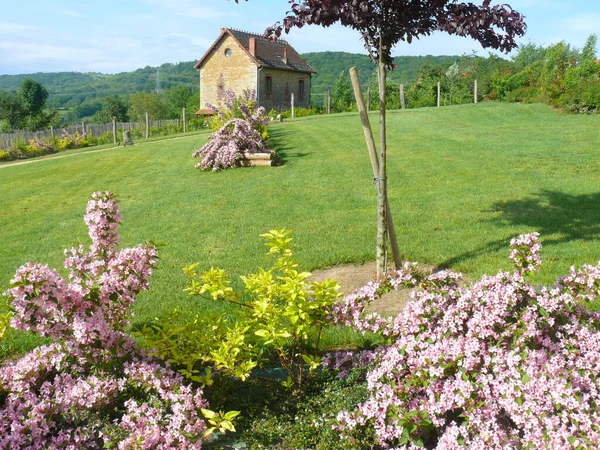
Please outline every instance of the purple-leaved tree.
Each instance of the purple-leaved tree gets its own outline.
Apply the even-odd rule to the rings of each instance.
[[[376,180],[379,188],[378,203],[377,262],[378,278],[384,274],[387,191],[386,158],[386,131],[385,98],[386,70],[394,67],[391,52],[394,45],[401,41],[411,43],[413,39],[440,31],[453,35],[470,37],[476,40],[485,48],[496,49],[507,53],[517,46],[515,38],[524,35],[526,28],[523,16],[507,5],[490,6],[491,0],[484,0],[481,5],[449,0],[290,0],[291,9],[283,19],[266,30],[265,35],[273,40],[279,38],[284,30],[287,34],[292,28],[301,28],[305,25],[318,25],[327,27],[337,23],[358,31],[373,61],[378,64],[380,103],[380,130],[379,173]]]

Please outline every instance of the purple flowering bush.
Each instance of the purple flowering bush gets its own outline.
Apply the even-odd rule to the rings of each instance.
[[[327,366],[342,370],[341,377],[354,365],[370,365],[366,376],[370,397],[353,411],[344,411],[339,414],[339,429],[345,433],[354,433],[365,428],[374,429],[379,443],[384,448],[414,449],[424,447],[432,449],[503,449],[508,448],[583,449],[600,448],[600,416],[598,412],[600,385],[600,314],[585,307],[600,294],[600,264],[571,270],[552,287],[534,287],[523,277],[540,266],[538,234],[534,233],[511,240],[511,255],[516,269],[510,273],[501,271],[463,288],[458,283],[460,276],[449,272],[429,273],[409,263],[379,283],[371,283],[337,304],[331,318],[339,324],[350,325],[364,332],[377,332],[387,343],[374,350],[351,355],[344,353],[328,356]],[[399,287],[415,288],[412,301],[400,315],[390,318],[365,312],[365,306],[387,290]]]
[[[201,391],[185,384],[181,376],[169,369],[160,366],[139,349],[133,339],[124,332],[131,316],[130,308],[139,292],[146,289],[157,257],[156,248],[151,245],[140,245],[134,248],[118,249],[121,214],[116,200],[111,193],[94,193],[88,204],[85,219],[92,242],[88,252],[82,246],[65,251],[65,267],[69,272],[68,280],[46,265],[30,262],[18,269],[9,289],[4,294],[12,304],[13,314],[10,325],[20,330],[31,331],[56,340],[52,344],[36,348],[19,360],[0,369],[0,448],[63,449],[97,448],[142,449],[175,449],[200,448],[206,426],[200,409],[208,407]]]
[[[253,153],[268,152],[266,141],[268,135],[266,127],[269,119],[263,107],[257,107],[255,91],[247,90],[238,100],[232,91],[226,91],[224,105],[226,109],[222,110],[214,106],[208,105],[218,114],[213,123],[216,130],[211,136],[210,140],[201,148],[193,153],[193,158],[203,158],[200,162],[196,164],[196,168],[215,171],[236,167],[245,153]]]

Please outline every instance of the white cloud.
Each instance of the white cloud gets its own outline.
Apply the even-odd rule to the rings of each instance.
[[[563,23],[563,28],[567,31],[579,34],[588,34],[597,33],[600,29],[599,25],[600,23],[600,13],[589,13],[583,14],[574,15],[565,19]]]
[[[85,15],[80,13],[76,11],[70,10],[57,10],[56,13],[57,14],[64,16],[71,17],[85,17]]]
[[[556,10],[559,9],[564,9],[567,5],[564,1],[556,0],[511,0],[510,5],[513,9],[517,10],[531,8],[542,7],[547,10],[550,9]]]
[[[12,23],[0,22],[0,35],[6,35],[19,36],[26,35],[34,31],[38,31],[41,29],[29,25]]]
[[[146,3],[169,11],[174,14],[188,18],[203,19],[207,20],[221,18],[225,16],[225,12],[209,5],[211,2],[203,0],[170,0],[166,1],[160,0],[142,0]]]
[[[203,49],[207,49],[213,44],[214,40],[206,38],[199,36],[195,36],[183,33],[170,33],[165,36],[168,37],[178,38],[191,44],[194,46],[199,47]]]
[[[41,62],[45,60],[60,60],[69,61],[82,50],[78,48],[45,44],[2,41],[0,44],[0,50],[10,55],[16,60],[26,61],[35,60]],[[44,66],[40,63],[40,68]]]

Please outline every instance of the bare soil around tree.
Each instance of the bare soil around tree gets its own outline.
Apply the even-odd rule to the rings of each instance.
[[[370,281],[374,281],[376,276],[376,262],[368,262],[360,265],[341,265],[326,269],[313,271],[311,280],[317,281],[321,281],[328,278],[337,280],[341,287],[341,291],[346,295],[354,292],[365,285]],[[400,289],[398,290],[393,290],[369,305],[368,310],[382,314],[397,314],[403,310],[410,298],[411,289]]]

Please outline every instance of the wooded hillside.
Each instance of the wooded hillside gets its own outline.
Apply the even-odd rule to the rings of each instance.
[[[49,93],[49,106],[56,108],[72,108],[86,101],[117,95],[129,95],[142,92],[147,93],[156,89],[157,81],[157,69],[160,89],[166,90],[176,86],[184,86],[195,89],[198,84],[198,72],[193,67],[196,61],[188,61],[175,64],[166,63],[157,68],[149,66],[134,71],[111,75],[96,73],[61,72],[57,73],[39,73],[23,75],[0,75],[0,91],[17,89],[25,78],[30,78],[44,85]],[[366,84],[375,70],[375,65],[371,63],[367,55],[338,52],[316,52],[301,55],[318,71],[313,83],[313,92],[318,93],[333,87],[341,72],[354,65],[358,67],[362,82]],[[409,84],[414,82],[423,63],[428,61],[438,65],[449,65],[458,60],[458,56],[418,56],[414,57],[396,57],[398,68],[390,74],[390,79]]]

